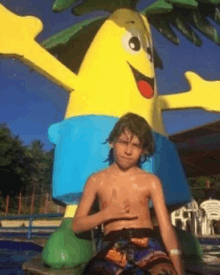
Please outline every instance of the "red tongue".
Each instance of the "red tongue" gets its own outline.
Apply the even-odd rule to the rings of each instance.
[[[154,96],[154,92],[152,88],[148,83],[143,80],[139,81],[138,81],[137,85],[140,92],[142,96],[148,99],[152,98]]]

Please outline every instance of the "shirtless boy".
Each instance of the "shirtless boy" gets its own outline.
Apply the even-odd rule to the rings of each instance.
[[[142,117],[129,113],[119,119],[109,136],[108,141],[111,147],[110,154],[112,152],[113,162],[108,168],[90,176],[86,183],[81,201],[76,212],[73,224],[73,232],[78,233],[90,230],[102,224],[104,227],[104,236],[98,252],[89,263],[85,269],[84,274],[138,274],[169,275],[173,274],[184,275],[181,256],[175,232],[171,224],[164,197],[160,180],[155,175],[143,171],[139,166],[141,160],[154,152],[154,145],[151,131],[147,122]],[[166,250],[165,252],[154,237],[153,224],[150,217],[149,202],[151,198],[156,214],[161,234]],[[90,210],[96,197],[98,197],[100,208],[100,212],[89,215]]]

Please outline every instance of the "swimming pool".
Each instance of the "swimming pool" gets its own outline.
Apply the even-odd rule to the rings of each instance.
[[[33,243],[27,242],[22,242],[7,240],[0,240],[0,275],[26,275],[22,269],[22,264],[33,257],[42,253],[42,247]],[[220,257],[220,238],[198,238],[200,243],[203,247],[203,252],[205,252],[204,258],[205,262],[209,263],[212,262],[216,262],[216,257]],[[14,237],[12,233],[8,233],[6,237]],[[45,234],[44,235],[48,238],[50,234]],[[38,237],[42,234],[36,234]],[[217,263],[219,264],[219,259]],[[19,234],[15,234],[17,236]],[[21,235],[18,237],[22,237]],[[23,235],[26,236],[26,234]]]
[[[199,237],[198,239],[201,245],[202,244],[210,245],[208,244],[213,245],[220,245],[220,238],[209,238],[205,237],[207,238]]]
[[[0,269],[1,275],[23,275],[25,274],[23,270],[22,269],[22,264],[29,259],[37,255],[41,254],[43,248],[39,246],[32,243],[20,242],[6,240],[4,241],[0,241]]]

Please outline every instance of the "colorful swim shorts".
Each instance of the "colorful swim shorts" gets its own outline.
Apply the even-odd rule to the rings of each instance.
[[[83,274],[85,275],[92,274],[120,274],[121,272],[126,270],[138,275],[145,274],[151,274],[147,272],[150,268],[158,263],[165,262],[170,262],[169,258],[162,247],[153,235],[153,230],[149,229],[123,229],[123,230],[111,232],[103,238],[99,246],[99,250],[98,252],[87,265]]]

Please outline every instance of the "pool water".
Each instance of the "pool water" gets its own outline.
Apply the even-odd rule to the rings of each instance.
[[[0,241],[0,274],[3,275],[23,275],[25,274],[23,270],[22,269],[22,264],[31,258],[42,253],[42,247],[39,246],[31,243],[20,242],[8,241]]]
[[[220,245],[220,239],[218,238],[203,238],[202,237],[198,238],[198,239],[201,244],[209,245],[207,244],[214,245]]]
[[[7,240],[3,240],[5,241],[0,241],[0,275],[26,275],[22,269],[22,264],[33,257],[42,253],[42,247],[38,245],[32,243],[24,242],[19,242]],[[204,262],[211,263],[216,263],[220,266],[220,239],[216,239],[198,238],[201,245],[202,245],[204,254]]]

